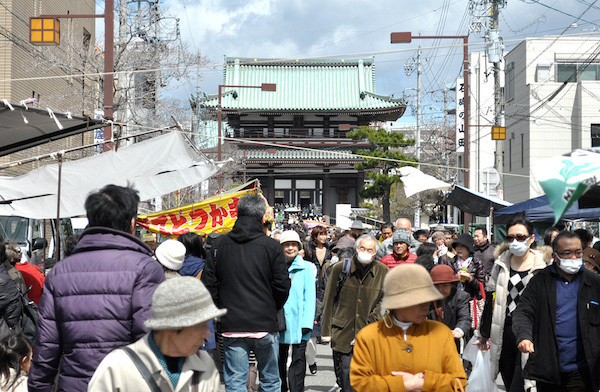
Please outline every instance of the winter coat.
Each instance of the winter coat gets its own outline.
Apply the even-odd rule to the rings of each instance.
[[[424,372],[424,382],[423,391],[449,392],[456,391],[453,387],[456,378],[464,388],[467,381],[464,369],[450,330],[443,324],[426,319],[423,323],[409,327],[407,331],[407,341],[404,340],[404,332],[401,327],[394,325],[390,328],[386,326],[384,321],[371,324],[361,330],[357,336],[350,369],[350,382],[355,392],[390,391],[406,391],[402,377],[392,375],[392,371],[405,371],[414,374]]]
[[[21,295],[17,286],[6,270],[4,263],[0,263],[0,314],[2,314],[2,318],[0,318],[0,338],[10,334],[12,330],[18,324],[23,310],[22,306]]]
[[[298,254],[288,269],[291,281],[291,285],[288,298],[284,306],[285,317],[286,321],[286,330],[280,334],[280,343],[285,344],[299,344],[302,340],[309,341],[311,333],[302,334],[302,329],[305,328],[312,330],[314,326],[315,309],[316,305],[315,270],[313,263],[306,261]]]
[[[260,220],[243,216],[238,218],[232,231],[217,238],[207,259],[201,279],[211,294],[217,307],[227,309],[227,314],[221,318],[218,327],[219,332],[277,332],[277,310],[282,308],[288,297],[290,282],[281,244],[264,234]]]
[[[489,313],[489,309],[484,309],[482,318],[486,313],[491,315],[491,327],[490,331],[481,330],[481,326],[486,324],[483,319],[474,335],[479,337],[490,338],[490,359],[491,361],[492,379],[495,380],[499,372],[499,362],[502,349],[503,339],[503,333],[507,308],[508,288],[508,284],[510,277],[510,261],[512,254],[508,248],[508,244],[502,244],[496,248],[495,254],[497,258],[495,262],[489,279],[486,285],[486,292],[495,292],[495,300],[493,303],[493,311]],[[534,256],[533,266],[527,274],[528,282],[534,274],[545,268],[550,259],[551,251],[545,247],[541,247],[542,252],[530,249],[529,252],[533,252]],[[492,305],[492,302],[486,300],[486,308]]]
[[[186,392],[191,391],[192,376],[195,371],[200,372],[200,376],[198,392],[218,392],[220,384],[218,371],[208,353],[201,351],[194,355],[185,358],[177,387],[173,388],[169,377],[149,345],[148,335],[128,346],[139,356],[148,369],[161,390],[167,392]],[[98,367],[89,384],[87,392],[151,392],[151,390],[130,358],[123,350],[117,349],[108,354]]]
[[[429,315],[429,319],[441,322],[447,326],[452,330],[456,328],[460,328],[466,336],[468,334],[471,328],[472,321],[469,306],[469,302],[472,298],[465,292],[456,288],[453,288],[449,297],[442,300],[443,320],[438,320],[433,302]]]
[[[152,251],[138,238],[128,233],[104,227],[92,227],[83,231],[73,254],[55,265],[47,278],[39,309],[38,334],[35,341],[33,358],[28,383],[30,390],[42,392],[55,390],[55,380],[58,372],[58,391],[86,391],[89,380],[104,357],[115,348],[130,344],[148,333],[143,324],[151,315],[150,307],[154,290],[165,279],[162,267],[152,256]]]
[[[330,249],[326,246],[326,250],[325,257],[322,264],[319,263],[316,254],[316,241],[310,240],[303,243],[305,254],[303,258],[304,260],[312,262],[315,266],[317,270],[316,287],[316,304],[315,321],[320,322],[322,316],[323,304],[325,289],[324,278],[326,269],[329,265],[333,254]],[[313,336],[319,336],[314,334],[313,334]]]
[[[27,261],[22,263],[16,263],[15,268],[22,274],[27,289],[31,288],[27,293],[28,298],[38,305],[40,301],[43,287],[45,281],[45,277],[38,266],[29,264]]]
[[[475,295],[478,299],[482,299],[482,295],[480,292],[480,283],[485,284],[486,280],[485,273],[481,261],[475,257],[472,257],[470,263],[467,268],[467,272],[474,278],[469,282],[466,281],[462,283],[465,292],[470,295],[471,300]],[[457,260],[458,262],[458,256],[451,259],[451,266],[456,274],[459,270]]]
[[[25,293],[27,291],[27,287],[25,283],[25,281],[21,273],[17,270],[15,266],[11,264],[8,260],[5,260],[4,263],[5,269],[9,275],[13,280],[14,281],[21,292],[21,293]]]
[[[201,258],[194,256],[188,256],[184,261],[181,269],[179,271],[180,276],[190,276],[195,277],[204,269],[205,260]]]
[[[393,253],[393,238],[386,239],[379,245],[375,259],[375,260],[379,260],[385,256]],[[409,245],[409,250],[411,253],[416,254],[416,250],[418,249],[421,244],[422,243],[418,241],[411,235],[410,239],[411,243]]]
[[[377,261],[372,262],[365,274],[361,278],[360,263],[353,256],[350,272],[337,296],[338,280],[342,274],[343,262],[338,262],[332,266],[325,294],[323,316],[321,325],[322,331],[322,336],[331,336],[332,350],[349,354],[352,350],[352,342],[355,338],[357,332],[368,324],[380,320],[380,303],[383,296],[383,283],[385,276],[389,271],[388,267]]]
[[[486,282],[488,278],[489,279],[496,257],[494,256],[494,252],[496,247],[492,245],[488,240],[483,246],[479,247],[475,247],[474,257],[481,261],[486,277]]]
[[[533,342],[535,352],[531,353],[523,371],[523,378],[541,381],[553,384],[560,384],[560,369],[558,347],[558,343],[555,332],[557,299],[556,291],[557,277],[553,267],[547,267],[535,275],[528,284],[520,299],[519,303],[513,314],[513,329],[517,343],[526,339]],[[600,299],[600,276],[594,272],[583,269],[579,276],[579,286],[577,306],[577,316],[586,359],[593,386],[593,391],[598,391],[600,387],[600,307],[597,303]]]

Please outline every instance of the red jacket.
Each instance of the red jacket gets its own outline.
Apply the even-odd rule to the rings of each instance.
[[[18,271],[21,272],[27,288],[31,287],[27,295],[36,305],[39,305],[42,293],[43,286],[45,281],[45,277],[38,266],[32,265],[27,262],[22,263],[17,263],[15,266]]]
[[[394,253],[387,255],[380,259],[380,262],[387,266],[391,269],[398,265],[406,263],[414,263],[417,258],[417,256],[409,251],[408,251],[406,257],[402,258],[398,256]]]

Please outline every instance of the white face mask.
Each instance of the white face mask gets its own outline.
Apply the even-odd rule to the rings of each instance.
[[[509,244],[509,248],[512,254],[518,257],[522,256],[526,253],[529,248],[529,245],[527,244],[528,238],[524,241],[520,242],[516,240],[514,240]]]
[[[358,252],[356,258],[357,256],[357,260],[363,265],[366,265],[372,262],[373,257],[374,256],[367,252]]]
[[[334,264],[338,262],[339,260],[338,256],[337,255],[333,255],[335,256],[332,256],[331,260],[331,264]]]
[[[580,271],[583,265],[583,263],[582,258],[572,259],[571,258],[567,259],[563,259],[559,257],[556,255],[561,264],[557,263],[556,263],[558,267],[564,271],[566,273],[570,275],[573,275]]]

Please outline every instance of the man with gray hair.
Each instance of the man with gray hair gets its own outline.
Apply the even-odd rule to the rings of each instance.
[[[352,392],[349,376],[350,366],[356,333],[368,324],[377,321],[380,316],[379,308],[381,299],[383,295],[382,291],[384,278],[389,270],[387,266],[375,260],[378,242],[376,238],[369,234],[364,234],[357,239],[355,243],[356,254],[352,259],[334,264],[326,288],[322,319],[322,341],[331,341],[333,353],[334,367],[338,386],[345,392]]]
[[[279,346],[277,316],[277,311],[282,308],[288,297],[290,282],[287,265],[281,245],[264,233],[262,225],[267,208],[267,202],[262,196],[249,194],[242,197],[237,204],[237,220],[231,232],[216,239],[207,258],[204,271],[201,278],[219,308],[226,308],[229,312],[218,322],[217,330],[223,334],[225,389],[229,392],[245,392],[249,365],[248,355],[250,351],[255,352],[260,379],[261,390],[267,392],[280,392],[281,388],[278,366]]]

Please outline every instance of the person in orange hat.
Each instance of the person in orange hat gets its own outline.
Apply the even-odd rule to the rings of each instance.
[[[465,336],[465,341],[469,338],[464,335],[469,335],[472,321],[470,314],[469,307],[470,296],[465,291],[457,289],[457,283],[459,280],[455,275],[452,267],[445,265],[436,265],[430,272],[431,277],[435,287],[442,294],[443,298],[432,302],[431,308],[429,314],[429,318],[436,321],[442,322],[452,330],[452,334],[458,346],[459,339]]]

